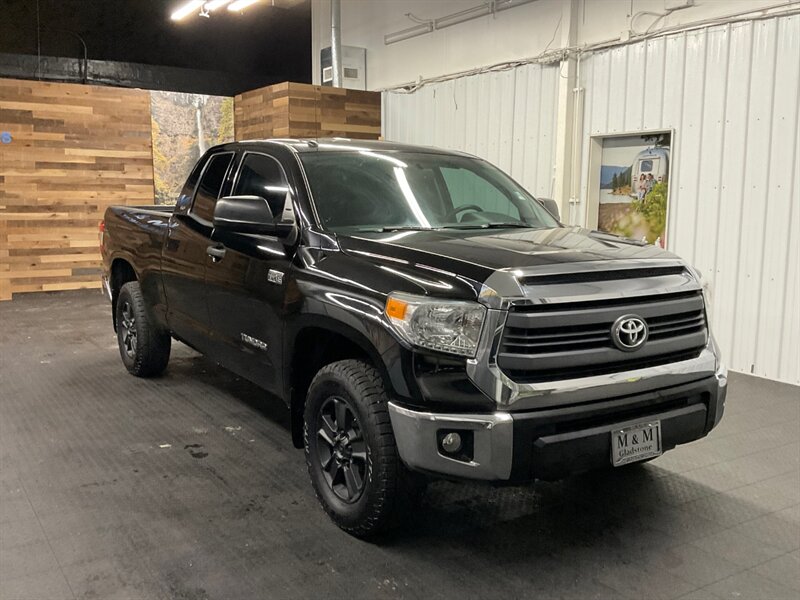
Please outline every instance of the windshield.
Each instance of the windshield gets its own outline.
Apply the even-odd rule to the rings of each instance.
[[[463,156],[418,152],[383,152],[363,150],[305,153],[300,155],[309,183],[319,218],[326,229],[344,233],[406,229],[517,227],[547,228],[558,226],[556,220],[522,188],[498,169],[481,160]]]

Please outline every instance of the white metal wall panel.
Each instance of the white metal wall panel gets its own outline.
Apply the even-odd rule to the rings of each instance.
[[[486,159],[509,173],[536,196],[551,197],[553,190],[553,171],[555,160],[555,135],[559,71],[557,66],[528,65],[511,70],[470,76],[426,86],[411,94],[388,92],[383,93],[383,135],[386,140],[436,146],[469,152]]]
[[[589,137],[651,129],[674,129],[668,236],[668,248],[696,265],[711,282],[714,290],[713,328],[732,369],[800,384],[800,188],[800,133],[797,110],[800,105],[800,17],[793,16],[715,27],[642,42],[591,55],[581,61],[581,84],[585,89],[581,214],[585,218],[589,161]]]
[[[579,75],[584,92],[581,197],[575,222],[586,223],[590,136],[674,128],[668,236],[668,248],[691,262],[710,280],[714,290],[712,321],[726,360],[733,369],[800,384],[800,122],[800,16],[793,16],[714,27],[648,40],[583,57]],[[384,93],[384,137],[390,140],[447,147],[476,154],[502,167],[537,196],[552,197],[559,69],[554,66],[530,65],[504,72],[476,75],[424,87],[413,94]]]

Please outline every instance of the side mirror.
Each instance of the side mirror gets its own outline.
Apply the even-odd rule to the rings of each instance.
[[[552,199],[546,198],[537,198],[538,200],[551,215],[556,218],[560,222],[559,207],[556,201]]]
[[[294,229],[294,223],[276,222],[267,200],[259,196],[230,196],[219,199],[216,203],[212,221],[214,228],[226,231],[244,233],[274,235],[278,237],[288,237]]]

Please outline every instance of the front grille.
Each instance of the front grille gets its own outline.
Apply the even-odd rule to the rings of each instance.
[[[514,380],[521,383],[587,376],[659,365],[696,357],[707,342],[707,332],[703,300],[700,291],[638,299],[620,299],[562,304],[532,305],[510,309],[498,356],[498,365]],[[617,318],[627,314],[636,314],[647,322],[649,333],[648,341],[637,351],[627,352],[617,349],[612,340],[611,328]]]

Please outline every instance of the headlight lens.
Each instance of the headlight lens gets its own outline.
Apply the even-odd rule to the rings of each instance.
[[[412,345],[467,357],[474,357],[486,311],[484,306],[475,302],[437,299],[393,292],[387,299],[385,312],[390,322],[401,336]]]

